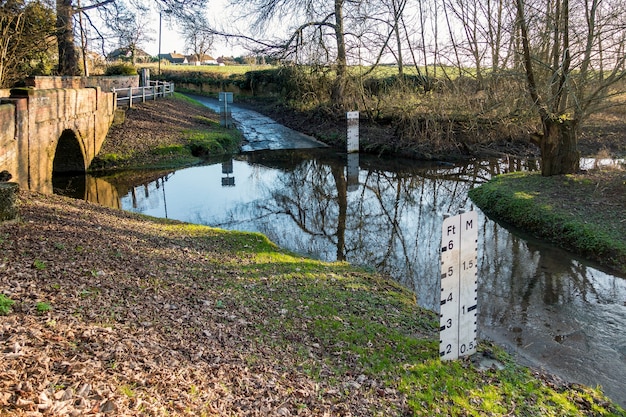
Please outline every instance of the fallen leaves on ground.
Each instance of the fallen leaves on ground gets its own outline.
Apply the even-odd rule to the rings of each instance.
[[[356,361],[345,363],[345,372],[338,373],[325,363],[342,354],[310,338],[304,322],[300,333],[290,330],[295,343],[292,351],[281,343],[270,343],[287,336],[263,333],[263,322],[285,319],[288,310],[268,303],[267,310],[252,307],[229,292],[230,283],[247,279],[231,266],[234,260],[245,265],[248,261],[245,255],[236,255],[220,237],[204,231],[202,237],[182,234],[168,223],[147,221],[138,216],[55,196],[44,196],[21,192],[21,221],[0,225],[0,289],[15,302],[9,315],[0,317],[0,416],[76,415],[242,415],[259,416],[404,414],[405,401],[402,395],[362,373]],[[262,298],[264,291],[276,291],[270,283],[250,286]],[[320,375],[309,376],[307,362],[315,363]],[[38,310],[38,302],[51,306],[47,312]],[[308,358],[295,351],[306,347]]]

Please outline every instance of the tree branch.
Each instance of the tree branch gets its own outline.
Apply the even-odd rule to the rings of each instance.
[[[73,8],[74,13],[79,12],[81,12],[101,7],[102,6],[112,3],[113,3],[117,0],[104,0],[102,2],[90,5],[81,7]]]

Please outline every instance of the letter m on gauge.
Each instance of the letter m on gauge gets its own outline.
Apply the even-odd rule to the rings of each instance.
[[[477,294],[477,218],[475,210],[444,218],[442,228],[441,257],[440,332],[440,359],[445,360],[452,360],[475,353],[477,342],[476,336]]]

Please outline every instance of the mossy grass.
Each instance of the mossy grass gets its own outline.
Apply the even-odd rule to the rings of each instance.
[[[221,126],[218,121],[209,118],[201,115],[195,115],[194,120],[208,128],[200,130],[185,130],[183,133],[186,143],[185,148],[194,156],[204,157],[236,153],[243,137],[239,131]],[[175,97],[201,107],[205,107],[196,100],[183,94],[176,93]]]
[[[612,186],[603,180],[593,180],[583,175],[573,175],[544,177],[535,172],[517,172],[498,176],[486,183],[470,191],[469,195],[476,205],[488,215],[552,242],[587,258],[607,265],[626,273],[626,231],[624,223],[615,220],[625,218],[624,207],[601,207],[602,202],[598,192],[599,187],[606,188]],[[623,189],[613,191],[623,193],[625,187],[623,182],[611,185]]]
[[[205,108],[206,106],[194,99],[193,98],[179,92],[174,92],[174,93],[173,97],[178,100],[184,101],[193,105],[199,108]]]
[[[216,302],[216,308],[226,311],[244,306],[247,313],[256,318],[254,326],[248,328],[257,342],[296,360],[298,369],[310,376],[322,380],[354,372],[355,385],[367,380],[375,380],[383,385],[378,387],[381,393],[386,389],[399,390],[404,394],[413,415],[479,415],[572,416],[588,415],[601,416],[626,416],[625,411],[606,400],[599,390],[573,385],[556,386],[533,374],[529,369],[519,366],[503,350],[486,343],[480,343],[478,356],[486,355],[499,361],[503,368],[482,370],[470,359],[444,362],[439,360],[437,314],[418,307],[413,294],[402,286],[379,275],[341,262],[329,263],[303,258],[279,249],[261,234],[221,230],[202,226],[167,222],[164,231],[175,240],[179,236],[189,244],[190,240],[219,240],[221,250],[230,253],[230,261],[216,260],[233,278],[220,281],[221,289],[211,288],[222,295]],[[202,285],[202,268],[189,265],[190,277],[196,285]],[[346,387],[345,396],[355,387]],[[250,364],[260,359],[249,357]],[[212,262],[206,257],[203,262]]]
[[[186,147],[192,155],[203,157],[228,154],[237,152],[240,141],[240,136],[229,129],[220,127],[216,127],[210,131],[193,130],[185,132],[187,143]]]
[[[202,159],[193,155],[189,147],[178,144],[160,146],[151,150],[149,158],[139,157],[132,153],[126,155],[112,154],[108,154],[100,155],[94,162],[90,168],[91,171],[109,171],[121,169],[128,170],[149,170],[185,167],[195,165],[203,161]]]

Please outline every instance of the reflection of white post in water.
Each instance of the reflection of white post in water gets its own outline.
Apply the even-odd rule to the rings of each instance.
[[[221,182],[223,187],[230,186],[235,186],[235,177],[231,177],[228,175],[234,173],[233,160],[231,159],[227,162],[222,163],[222,174],[226,174],[226,177],[221,177]]]
[[[347,156],[347,188],[348,192],[352,192],[358,190],[359,184],[359,153],[349,153]]]
[[[359,152],[359,111],[353,111],[351,112],[347,112],[347,153]]]
[[[161,178],[162,189],[164,205],[165,218],[168,218],[167,207],[165,189],[165,180],[167,180],[167,176]],[[158,185],[158,180],[157,183]]]

